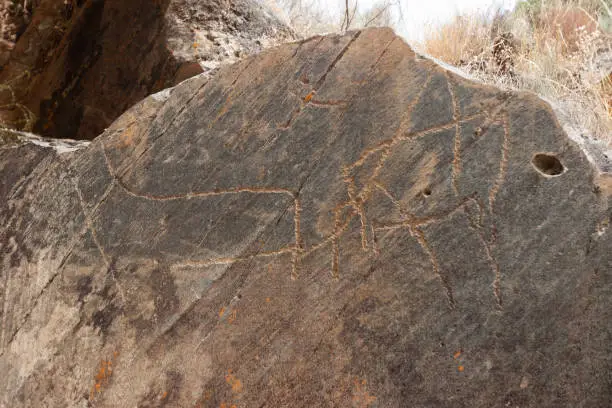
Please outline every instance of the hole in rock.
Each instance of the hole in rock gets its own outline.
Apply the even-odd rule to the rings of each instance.
[[[431,196],[432,192],[430,188],[428,187],[424,189],[422,193],[424,197],[428,197]]]
[[[537,154],[532,158],[532,163],[537,170],[543,174],[550,176],[556,176],[562,174],[564,171],[564,167],[557,157],[547,154]]]

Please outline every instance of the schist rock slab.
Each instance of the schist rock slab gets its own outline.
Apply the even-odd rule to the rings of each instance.
[[[389,29],[371,29],[284,45],[223,68],[213,77],[198,76],[138,103],[91,143],[63,148],[7,137],[0,151],[0,325],[0,407],[609,407],[612,399],[612,238],[610,228],[612,183],[563,131],[549,106],[531,94],[505,92],[466,80],[417,55]]]

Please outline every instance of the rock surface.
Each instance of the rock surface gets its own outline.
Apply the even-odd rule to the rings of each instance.
[[[35,131],[46,136],[61,138],[93,139],[131,106],[149,94],[168,87],[199,73],[215,69],[222,63],[233,62],[244,55],[257,52],[269,45],[295,39],[293,32],[266,9],[252,0],[41,0],[35,2],[30,23],[22,26],[25,31],[18,37],[11,30],[6,37],[15,37],[16,44],[8,43],[8,55],[0,73],[0,121],[20,130]],[[1,22],[29,18],[26,8],[11,7],[15,16],[0,16]]]
[[[606,180],[560,127],[549,106],[531,94],[509,94],[465,80],[418,56],[388,29],[373,29],[286,45],[221,69],[211,81],[201,75],[138,103],[91,143],[69,153],[18,140],[0,148],[0,258],[1,264],[0,407],[331,407],[608,407],[612,397],[612,268],[611,195]]]

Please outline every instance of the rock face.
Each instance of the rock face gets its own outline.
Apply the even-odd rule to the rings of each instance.
[[[612,284],[611,185],[561,129],[549,106],[530,94],[510,94],[467,81],[418,56],[388,29],[374,29],[289,44],[221,69],[211,81],[201,75],[138,103],[89,145],[75,145],[67,152],[16,139],[0,148],[0,257],[1,265],[0,406],[9,407],[263,407],[607,407],[612,399]]]
[[[250,0],[42,0],[36,2],[30,22],[22,35],[15,42],[4,47],[12,50],[0,74],[0,121],[20,130],[33,130],[49,137],[91,139],[99,134],[128,108],[149,94],[173,85],[193,75],[216,68],[221,62],[232,62],[246,54],[257,52],[268,45],[294,39],[293,32],[261,6]],[[4,22],[30,15],[23,10],[15,18],[3,17]],[[9,10],[22,10],[16,5]]]

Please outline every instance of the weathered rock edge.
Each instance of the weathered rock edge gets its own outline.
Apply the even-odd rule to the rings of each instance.
[[[137,104],[88,146],[66,153],[30,143],[0,148],[0,256],[1,268],[0,404],[9,407],[58,406],[235,406],[488,407],[495,406],[606,407],[612,396],[612,248],[609,191],[599,185],[599,175],[579,147],[564,134],[549,106],[530,94],[510,94],[467,81],[418,56],[389,30],[373,29],[285,45],[221,70],[212,82],[198,76]]]

